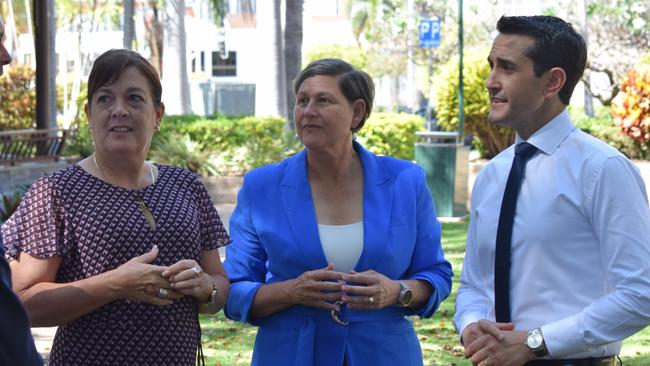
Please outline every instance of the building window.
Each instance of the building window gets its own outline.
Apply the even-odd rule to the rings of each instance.
[[[205,70],[205,54],[203,51],[199,51],[197,56],[195,53],[194,56],[191,61],[191,69],[193,73],[206,71]]]
[[[229,51],[227,59],[222,57],[222,53],[217,51],[212,51],[212,76],[216,77],[221,76],[237,76],[236,69],[236,51]]]

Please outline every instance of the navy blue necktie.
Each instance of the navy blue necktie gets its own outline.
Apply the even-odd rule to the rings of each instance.
[[[495,260],[494,286],[495,290],[495,309],[497,322],[511,322],[510,305],[510,278],[511,256],[511,239],[517,200],[522,181],[524,177],[525,166],[528,159],[538,151],[536,147],[526,142],[522,142],[515,147],[515,155],[508,178],[502,202],[497,230]]]

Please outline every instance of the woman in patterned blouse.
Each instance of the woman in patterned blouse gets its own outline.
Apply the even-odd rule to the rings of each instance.
[[[17,211],[3,227],[6,248],[14,278],[14,290],[19,294],[35,326],[59,326],[50,356],[49,365],[190,365],[194,363],[200,338],[198,312],[216,313],[224,305],[229,285],[217,249],[230,241],[206,190],[195,173],[179,168],[145,162],[153,132],[159,129],[164,112],[161,84],[157,73],[147,60],[135,52],[126,50],[109,50],[97,59],[89,77],[86,111],[95,147],[94,154],[76,164],[43,177],[33,184]]]

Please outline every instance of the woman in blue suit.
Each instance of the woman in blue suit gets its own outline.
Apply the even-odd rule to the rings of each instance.
[[[252,359],[252,365],[349,365],[423,365],[420,345],[408,315],[430,317],[450,292],[452,271],[449,262],[445,260],[440,241],[440,227],[422,169],[410,162],[373,155],[354,140],[353,134],[361,129],[371,112],[375,86],[367,74],[338,59],[322,59],[307,66],[296,78],[295,130],[306,149],[290,158],[255,170],[247,174],[238,196],[238,204],[230,220],[230,234],[233,241],[227,248],[225,267],[231,280],[231,287],[225,310],[229,318],[259,326]]]

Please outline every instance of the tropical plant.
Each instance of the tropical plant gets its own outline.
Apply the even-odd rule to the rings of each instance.
[[[199,142],[192,140],[188,134],[181,135],[177,134],[172,134],[163,139],[157,139],[153,141],[149,154],[151,160],[163,164],[181,167],[192,171],[201,176],[215,176],[220,174],[216,167],[211,161],[213,156],[209,151],[205,151]]]
[[[612,146],[631,159],[635,159],[650,160],[650,145],[639,145],[629,136],[623,133],[620,128],[615,123],[611,112],[611,108],[606,106],[597,106],[593,117],[587,116],[584,112],[581,107],[573,106],[569,106],[568,110],[572,120],[577,127]]]
[[[639,65],[629,71],[627,75],[623,77],[620,83],[621,87],[621,91],[614,100],[612,104],[612,113],[615,119],[616,125],[620,127],[624,133],[631,137],[640,145],[648,145],[650,142],[650,65]]]
[[[21,186],[12,194],[1,194],[0,219],[0,223],[6,222],[17,209],[20,204],[22,197],[27,190],[29,186]]]
[[[15,129],[26,129],[34,127],[34,120],[36,104],[36,91],[33,84],[35,77],[35,71],[27,66],[16,65],[6,70],[6,74],[0,77],[0,104],[0,130]]]
[[[622,88],[619,82],[623,76],[647,51],[650,47],[650,7],[647,0],[607,0],[605,1],[588,1],[586,18],[588,21],[589,51],[587,69],[582,79],[590,93],[604,105],[609,105]],[[574,1],[567,1],[566,5],[572,6]]]
[[[464,59],[463,71],[464,79],[463,87],[464,95],[464,130],[474,135],[477,146],[483,157],[490,158],[494,156],[514,142],[514,130],[494,125],[487,121],[487,117],[489,110],[489,96],[485,88],[485,84],[490,72],[489,66],[485,59],[487,52],[479,51],[469,51]],[[435,89],[434,95],[437,119],[438,125],[445,130],[454,131],[458,129],[458,75],[459,67],[457,58],[453,58],[439,69],[432,82]]]

